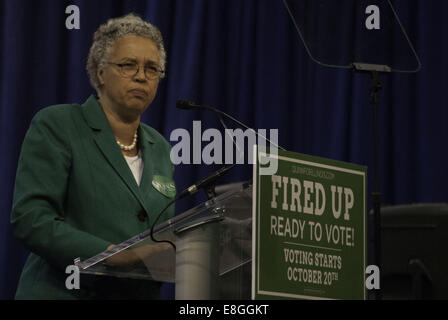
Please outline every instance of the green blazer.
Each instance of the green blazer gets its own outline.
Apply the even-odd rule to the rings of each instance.
[[[80,290],[68,290],[65,286],[65,268],[73,263],[76,257],[89,258],[105,250],[111,244],[118,244],[150,228],[157,214],[172,198],[158,191],[152,183],[154,175],[164,176],[172,180],[174,168],[170,160],[170,144],[154,129],[141,123],[138,130],[139,147],[142,152],[144,167],[139,187],[117,144],[105,114],[94,96],[90,96],[84,104],[58,105],[45,108],[36,114],[24,139],[19,160],[15,184],[11,221],[15,235],[31,253],[26,262],[21,276],[16,294],[16,299],[59,299],[158,298],[159,284],[147,281],[118,280],[113,278],[81,276]],[[160,222],[174,214],[174,208],[170,208]]]

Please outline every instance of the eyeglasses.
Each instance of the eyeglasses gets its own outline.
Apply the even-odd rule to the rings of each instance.
[[[138,74],[140,67],[140,65],[136,63],[132,62],[120,63],[108,62],[106,63],[111,64],[119,67],[120,72],[123,77],[126,77],[131,78]],[[153,65],[145,65],[144,68],[144,73],[147,80],[153,80],[161,77],[164,75],[164,71],[159,69]]]

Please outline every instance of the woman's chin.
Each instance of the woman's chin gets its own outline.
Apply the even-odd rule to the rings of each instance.
[[[140,116],[147,108],[149,106],[142,102],[140,103],[131,103],[126,105],[124,113],[131,119]]]
[[[151,102],[147,100],[149,99],[138,96],[133,96],[128,100],[126,104],[129,109],[141,110],[142,113],[148,107]]]

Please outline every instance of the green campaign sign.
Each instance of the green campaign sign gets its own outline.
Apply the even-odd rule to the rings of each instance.
[[[291,299],[365,299],[366,241],[366,167],[353,164],[296,153],[278,150],[278,154],[270,155],[258,150],[258,160],[254,162],[253,231],[252,298],[257,299],[285,298]],[[262,175],[263,163],[278,161],[277,173]]]

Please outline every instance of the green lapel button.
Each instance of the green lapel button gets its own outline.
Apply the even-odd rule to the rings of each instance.
[[[152,184],[154,188],[164,195],[170,198],[173,198],[176,194],[176,189],[174,181],[170,178],[166,177],[167,176],[154,175],[153,178]]]

